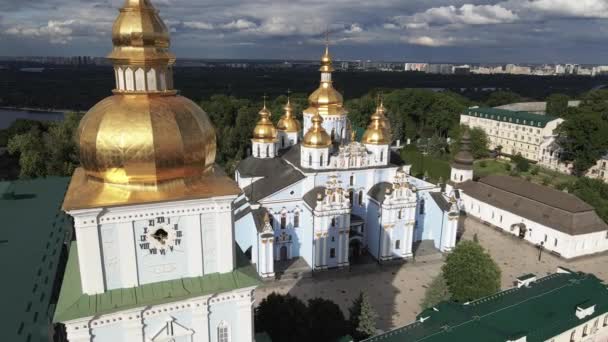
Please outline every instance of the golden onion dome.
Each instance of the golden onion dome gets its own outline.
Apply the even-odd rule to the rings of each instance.
[[[253,133],[253,140],[257,142],[268,143],[276,141],[277,137],[277,131],[273,123],[270,118],[272,113],[267,109],[265,103],[263,107],[259,112],[260,118],[255,127]]]
[[[383,103],[382,99],[376,110],[376,114],[377,114],[381,116],[381,120],[380,125],[381,127],[389,138],[390,141],[392,134],[390,123],[390,122],[386,115],[386,110],[383,104]]]
[[[379,113],[374,113],[371,118],[371,122],[365,132],[363,136],[361,141],[363,144],[386,145],[390,144],[390,138],[382,127],[382,117]]]
[[[322,74],[321,83],[318,89],[315,90],[308,98],[310,108],[309,108],[304,112],[311,113],[315,113],[317,112],[322,115],[346,115],[347,113],[343,106],[343,97],[333,86],[331,79],[331,74],[334,70],[332,64],[332,59],[330,55],[328,46],[326,46],[325,52],[321,58],[321,65],[320,70]]]
[[[149,0],[126,0],[124,6],[120,9],[120,13],[113,25],[112,32],[113,50],[108,57],[116,62],[126,64],[136,64],[173,63],[175,60],[175,56],[169,52],[170,38],[168,30],[157,11],[152,5]]]
[[[280,119],[277,125],[277,129],[281,131],[288,132],[298,132],[302,129],[300,123],[293,114],[293,108],[290,102],[289,97],[284,108],[285,113]]]
[[[216,138],[215,131],[207,115],[197,104],[182,96],[142,95],[113,95],[96,104],[82,119],[78,131],[78,140],[81,164],[89,178],[108,184],[143,190],[156,190],[163,185],[170,185],[177,181],[182,182],[199,177],[211,169],[215,161],[216,147]]]
[[[326,45],[325,51],[321,58],[321,66],[319,70],[320,71],[326,73],[330,73],[334,71],[332,64],[332,60],[331,56],[329,52],[329,47],[330,46]]]
[[[325,130],[322,125],[323,119],[318,113],[312,117],[312,125],[310,129],[305,133],[303,141],[303,146],[307,147],[316,148],[326,148],[330,146],[332,142],[330,136]]]

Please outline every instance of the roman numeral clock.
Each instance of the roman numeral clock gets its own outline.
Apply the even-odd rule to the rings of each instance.
[[[145,283],[166,280],[178,277],[186,272],[188,263],[186,249],[185,251],[186,244],[184,240],[185,234],[179,217],[158,216],[154,218],[135,222],[135,233],[138,253],[137,254],[137,260],[140,282]]]

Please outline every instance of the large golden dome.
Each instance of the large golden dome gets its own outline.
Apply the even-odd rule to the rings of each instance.
[[[376,110],[376,113],[381,116],[380,127],[384,130],[385,134],[389,137],[389,140],[391,140],[392,134],[390,123],[390,122],[386,115],[386,110],[383,104],[383,103],[382,99]]]
[[[301,128],[300,122],[294,117],[293,112],[293,108],[290,102],[289,97],[284,109],[285,113],[280,119],[277,125],[277,129],[282,131],[291,133],[296,132],[300,132]]]
[[[78,133],[81,163],[88,177],[109,184],[145,190],[153,190],[176,181],[182,182],[199,177],[208,171],[214,163],[216,151],[216,140],[215,131],[207,115],[198,105],[183,96],[141,95],[114,95],[103,100],[94,106],[81,121]]]
[[[322,125],[323,119],[319,114],[312,117],[312,125],[310,129],[305,133],[303,141],[303,146],[307,147],[316,148],[325,148],[330,146],[332,142],[330,136],[325,130]]]
[[[304,112],[309,113],[318,113],[321,115],[346,115],[347,113],[343,106],[343,97],[333,86],[330,73],[334,71],[332,64],[332,60],[327,45],[325,51],[321,59],[321,66],[319,70],[322,74],[321,83],[318,89],[317,89],[308,97],[309,104],[309,108]]]
[[[158,12],[152,5],[149,0],[126,0],[124,6],[120,9],[120,13],[113,25],[112,34],[113,50],[108,57],[118,63],[135,64],[173,63],[175,59],[174,55],[169,52],[170,38],[168,30],[161,18],[159,17]]]
[[[253,135],[253,140],[257,142],[270,143],[276,141],[277,137],[277,131],[273,123],[270,118],[271,114],[264,103],[264,106],[259,112],[260,119],[259,120],[254,128]]]

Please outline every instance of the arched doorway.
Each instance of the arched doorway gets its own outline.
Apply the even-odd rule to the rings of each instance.
[[[287,246],[283,246],[281,247],[280,248],[280,260],[282,261],[286,261],[288,259]]]
[[[516,223],[518,224],[513,224],[511,227],[511,231],[518,229],[518,236],[520,239],[524,239],[526,235],[528,229],[524,223]]]
[[[349,261],[350,263],[357,262],[361,256],[362,252],[362,248],[361,241],[358,239],[351,239],[349,243]]]

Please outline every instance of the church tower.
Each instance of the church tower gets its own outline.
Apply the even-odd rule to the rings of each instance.
[[[460,143],[460,150],[455,156],[453,161],[451,165],[451,173],[450,180],[456,184],[465,182],[469,180],[473,180],[473,170],[474,158],[471,152],[470,141],[470,134],[468,129],[465,129],[462,135]]]
[[[277,127],[279,138],[279,148],[282,149],[295,145],[299,143],[299,136],[301,128],[300,122],[296,119],[293,112],[293,108],[290,101],[290,99],[288,96],[287,102],[284,108],[284,115],[280,119],[277,125]]]
[[[371,121],[364,134],[361,141],[365,146],[368,151],[372,153],[373,157],[372,163],[375,165],[388,165],[389,161],[390,129],[387,125],[386,117],[384,115],[384,107],[380,104],[375,112],[371,117]]]
[[[331,142],[336,145],[346,142],[349,136],[347,112],[343,105],[343,96],[333,87],[332,74],[334,70],[328,44],[326,44],[325,52],[321,58],[321,66],[319,70],[321,73],[321,80],[319,88],[312,93],[309,97],[309,107],[303,112],[304,122],[304,132],[308,131],[313,125],[313,119],[316,114],[320,115],[323,119],[323,127],[330,136]]]
[[[78,131],[81,166],[74,172],[63,203],[63,210],[73,217],[76,240],[71,247],[54,320],[65,324],[68,341],[146,342],[151,341],[197,341],[220,342],[253,340],[252,306],[254,289],[259,283],[250,266],[237,261],[240,252],[235,249],[232,204],[240,192],[238,186],[215,165],[216,143],[215,131],[206,113],[197,105],[173,90],[172,67],[176,59],[169,51],[170,40],[168,30],[149,0],[126,0],[113,26],[112,37],[114,47],[109,57],[114,66],[116,85],[112,95],[99,102],[82,118]]]
[[[254,157],[262,159],[273,158],[276,156],[277,144],[277,131],[271,119],[271,112],[266,107],[265,100],[263,107],[259,112],[260,118],[255,127],[253,132],[252,145],[253,150],[252,153]]]

